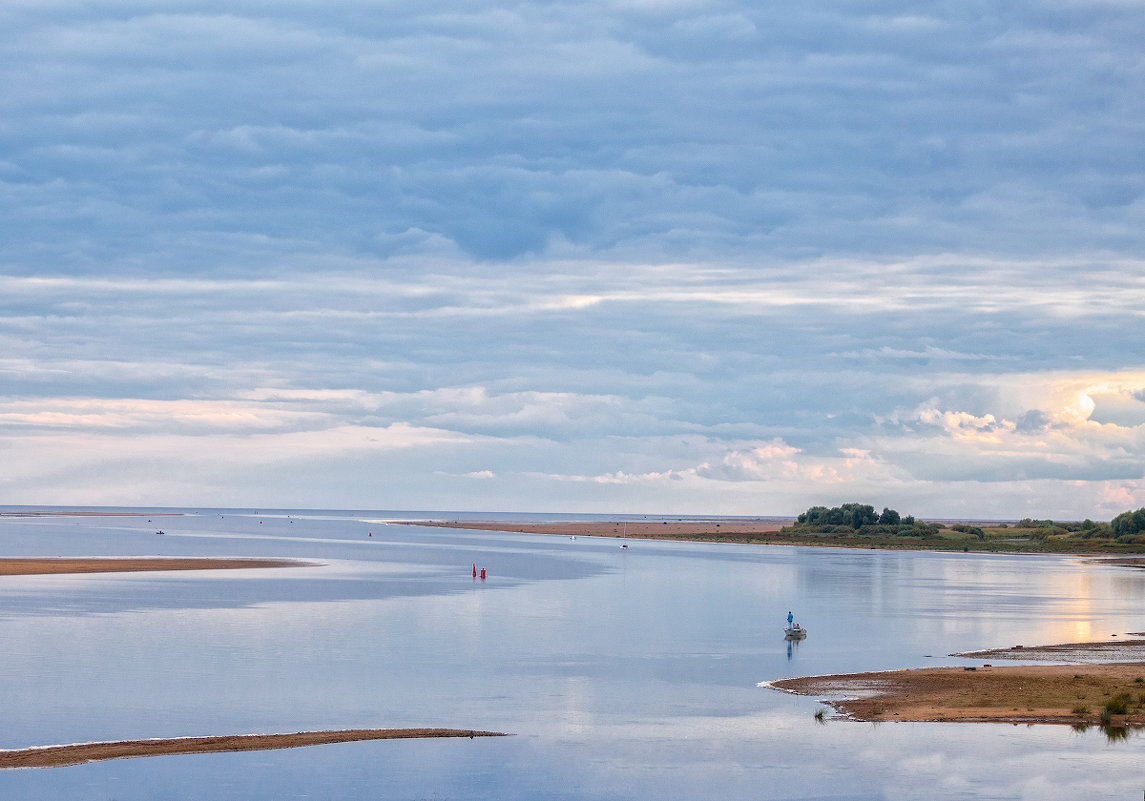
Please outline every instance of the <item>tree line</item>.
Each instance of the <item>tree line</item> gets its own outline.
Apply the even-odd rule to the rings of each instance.
[[[902,515],[895,510],[885,506],[880,514],[872,504],[846,503],[836,507],[812,506],[800,515],[789,529],[803,533],[916,536],[930,536],[945,528],[944,524],[919,521],[912,515]],[[1132,511],[1127,511],[1116,516],[1108,523],[1100,523],[1087,519],[1081,522],[1056,522],[1050,519],[1024,518],[1013,524],[1000,524],[990,528],[1010,528],[1028,530],[1031,536],[1066,536],[1084,539],[1112,539],[1122,543],[1145,543],[1145,507]],[[986,533],[982,528],[965,524],[954,524],[949,529],[985,539]]]

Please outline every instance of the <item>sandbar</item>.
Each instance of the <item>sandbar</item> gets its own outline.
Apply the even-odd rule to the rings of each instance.
[[[783,679],[764,683],[771,688],[819,698],[847,718],[863,721],[1048,723],[1077,725],[1108,724],[1131,726],[1145,726],[1145,662],[1093,662],[1086,664],[1044,664],[995,666],[989,663],[968,667],[942,667]],[[1127,712],[1102,719],[1107,702],[1119,696],[1129,696]],[[993,658],[1027,658],[1004,655],[998,650]],[[1076,652],[1080,644],[1068,646]]]
[[[183,512],[114,511],[96,510],[2,510],[0,514],[0,518],[51,517],[165,517],[184,516]]]
[[[314,564],[298,560],[258,558],[142,557],[47,557],[43,558],[0,558],[0,575],[28,575],[193,570],[268,568],[308,566]]]
[[[405,729],[360,729],[272,734],[231,735],[119,741],[36,747],[16,750],[0,750],[0,769],[64,767],[98,761],[151,756],[270,750],[369,740],[425,738],[466,738],[508,736],[502,732],[432,728],[409,728]]]

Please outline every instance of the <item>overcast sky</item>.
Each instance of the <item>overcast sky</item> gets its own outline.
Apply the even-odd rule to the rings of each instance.
[[[0,6],[0,504],[99,504],[787,515],[854,500],[925,517],[1103,519],[1145,504],[1145,10],[1138,0],[784,3],[629,0],[525,3],[177,2],[9,1]]]

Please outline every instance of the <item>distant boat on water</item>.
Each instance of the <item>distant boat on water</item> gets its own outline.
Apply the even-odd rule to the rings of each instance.
[[[785,627],[785,639],[792,640],[805,638],[807,635],[807,630],[798,623],[792,623],[789,627]]]

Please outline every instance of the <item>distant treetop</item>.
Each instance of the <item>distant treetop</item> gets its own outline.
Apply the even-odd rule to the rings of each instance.
[[[808,527],[831,527],[840,526],[849,527],[855,530],[868,526],[914,526],[917,520],[912,516],[902,516],[895,510],[885,507],[881,514],[876,513],[873,505],[856,503],[847,503],[837,507],[814,506],[798,516],[796,525]]]
[[[1134,535],[1145,531],[1145,507],[1132,511],[1127,511],[1113,518],[1110,524],[1112,532],[1115,537]]]

